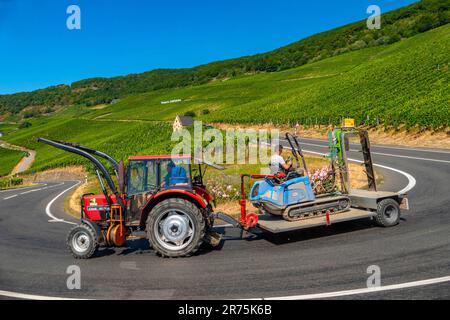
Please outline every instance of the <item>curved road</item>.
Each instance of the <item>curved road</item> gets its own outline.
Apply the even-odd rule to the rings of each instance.
[[[54,183],[23,189],[0,192],[0,296],[34,298],[45,296],[70,298],[161,299],[264,298],[276,297],[303,298],[309,294],[332,293],[321,297],[335,297],[343,299],[368,298],[384,299],[407,298],[433,299],[450,297],[450,216],[449,211],[450,151],[399,148],[388,146],[372,146],[374,162],[409,173],[417,182],[409,193],[411,210],[404,213],[398,226],[391,228],[374,227],[370,220],[354,221],[287,234],[280,237],[259,237],[246,235],[240,240],[238,230],[221,228],[226,234],[222,248],[210,251],[205,249],[194,257],[178,259],[164,259],[155,255],[146,241],[128,242],[128,247],[115,249],[102,249],[97,257],[84,261],[74,260],[65,248],[65,236],[75,219],[63,211],[64,191],[77,182]],[[381,189],[397,191],[414,185],[404,174],[380,167],[386,181]],[[371,265],[378,265],[381,271],[381,284],[385,290],[366,293],[367,269]],[[81,270],[81,290],[68,290],[66,269],[71,265],[78,265]],[[326,142],[313,139],[303,139],[304,149],[315,152],[326,152]],[[427,285],[419,283],[414,286],[410,282],[446,277]],[[341,291],[361,289],[349,295]],[[356,152],[351,153],[353,159],[361,156]],[[22,296],[15,293],[33,295]]]

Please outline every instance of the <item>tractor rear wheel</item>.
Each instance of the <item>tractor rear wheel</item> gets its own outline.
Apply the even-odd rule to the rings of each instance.
[[[393,199],[388,198],[383,200],[378,203],[377,212],[375,218],[375,222],[380,226],[384,227],[388,227],[396,225],[399,223],[400,215],[400,208],[398,202]]]
[[[98,243],[95,231],[88,225],[84,223],[81,223],[71,229],[67,237],[66,243],[68,248],[71,252],[74,257],[78,259],[87,259],[91,257],[96,251],[98,247]]]
[[[205,220],[200,209],[192,203],[186,200],[178,198],[171,198],[161,202],[154,207],[149,214],[146,227],[148,239],[150,240],[152,246],[158,254],[164,257],[179,257],[191,255],[197,251],[204,240],[206,225]]]

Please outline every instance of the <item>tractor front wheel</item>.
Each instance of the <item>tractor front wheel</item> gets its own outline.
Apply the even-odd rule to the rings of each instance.
[[[69,233],[66,241],[68,249],[69,249],[74,257],[78,259],[87,259],[91,257],[96,251],[98,247],[98,243],[95,231],[88,225],[83,223],[72,228]]]
[[[171,198],[161,202],[154,207],[149,214],[146,227],[148,238],[156,252],[164,257],[179,257],[192,255],[198,250],[204,239],[206,226],[204,218],[200,209],[192,203],[186,200],[177,198]]]

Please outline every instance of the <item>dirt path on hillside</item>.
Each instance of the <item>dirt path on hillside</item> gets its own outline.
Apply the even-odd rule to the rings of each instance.
[[[87,118],[80,118],[84,120],[103,122],[127,122],[146,123],[153,123],[158,122],[171,123],[171,121],[167,120],[150,120],[130,119],[112,119],[106,118],[107,119],[102,118],[105,117],[112,114],[113,113],[109,113],[109,114],[102,115],[91,119]]]
[[[36,153],[36,151],[27,149],[23,147],[10,144],[4,141],[0,140],[0,147],[7,149],[25,152],[27,153],[27,156],[23,157],[17,164],[13,169],[10,174],[12,176],[23,172],[29,169],[33,163],[35,159]]]

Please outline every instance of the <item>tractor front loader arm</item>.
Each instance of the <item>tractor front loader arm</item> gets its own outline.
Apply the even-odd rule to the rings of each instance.
[[[89,149],[91,152],[84,150],[89,148],[84,148],[78,147],[73,144],[69,143],[63,143],[43,138],[38,138],[37,141],[41,142],[59,149],[77,154],[91,161],[94,165],[97,171],[100,172],[106,181],[110,189],[116,197],[117,200],[123,208],[123,202],[119,192],[116,186],[113,181],[111,176],[105,166],[96,158],[90,153],[100,156],[100,154],[95,154],[93,149]],[[103,191],[106,198],[110,201],[110,199],[105,189]]]
[[[118,169],[119,171],[119,166],[118,161],[113,158],[109,155],[103,152],[93,149],[74,143],[62,141],[56,141],[55,139],[54,143],[55,142],[79,149],[93,155],[98,156],[108,161],[115,171],[117,176]]]

